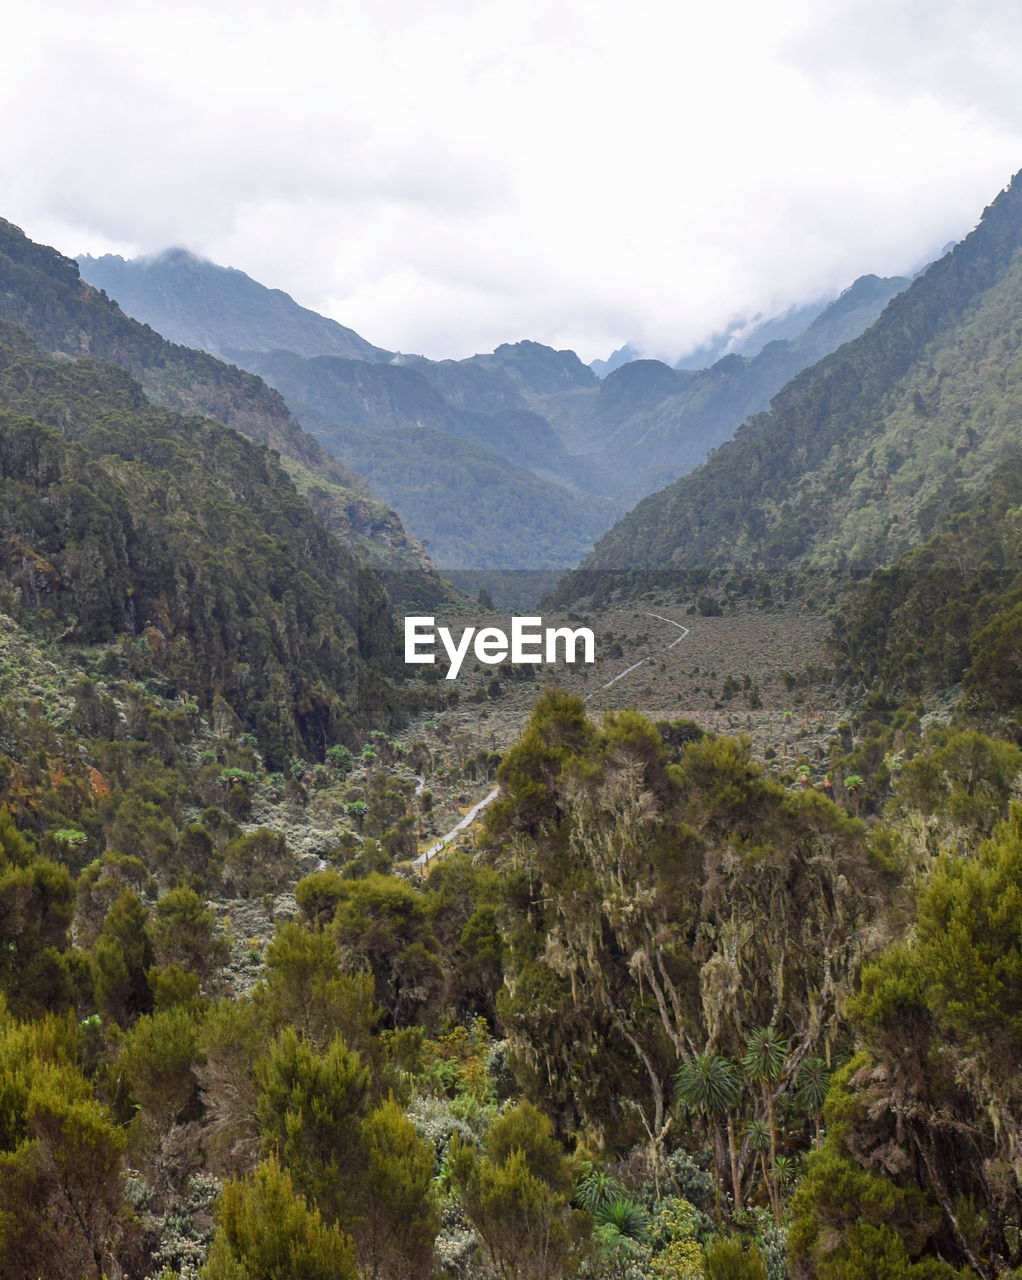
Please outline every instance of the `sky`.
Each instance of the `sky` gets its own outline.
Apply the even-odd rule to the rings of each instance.
[[[1011,0],[736,0],[712,7],[683,0],[326,0],[89,0],[5,0],[0,66],[0,215],[65,253],[151,253],[178,244],[278,288],[388,349],[458,358],[526,337],[594,359],[629,341],[646,354],[673,359],[733,322],[835,294],[859,275],[911,273],[968,231],[1022,163],[1022,6]]]

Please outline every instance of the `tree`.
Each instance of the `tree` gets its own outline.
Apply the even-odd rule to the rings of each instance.
[[[303,1196],[295,1190],[288,1172],[271,1156],[250,1178],[226,1183],[217,1210],[217,1228],[206,1262],[200,1273],[202,1280],[359,1280],[351,1242],[338,1228],[325,1224],[316,1208],[310,1208]]]
[[[153,1011],[154,1001],[149,975],[154,957],[146,910],[135,893],[126,888],[117,897],[108,912],[93,951],[94,986],[97,1004],[103,1013],[125,1027],[141,1015]]]
[[[748,1035],[741,1064],[749,1080],[761,1086],[770,1134],[771,1175],[768,1187],[775,1216],[779,1222],[780,1216],[779,1200],[774,1172],[777,1160],[777,1131],[774,1101],[774,1086],[783,1076],[787,1054],[787,1046],[770,1027],[753,1029]]]
[[[362,1139],[366,1160],[363,1184],[363,1220],[356,1237],[356,1252],[365,1274],[373,1280],[398,1280],[430,1274],[439,1219],[432,1191],[434,1156],[433,1145],[421,1139],[392,1097],[379,1105],[362,1123]]]
[[[819,1142],[820,1132],[820,1120],[830,1081],[830,1072],[824,1060],[818,1057],[807,1057],[800,1063],[795,1079],[795,1103],[813,1118],[816,1138]]]
[[[706,1247],[705,1256],[706,1280],[767,1280],[766,1267],[759,1251],[754,1244],[747,1252],[743,1250],[741,1242],[736,1239],[718,1238]]]
[[[726,1117],[736,1208],[740,1197],[734,1157],[733,1126],[731,1115],[741,1097],[741,1081],[734,1064],[722,1055],[706,1052],[682,1064],[675,1077],[675,1095],[686,1109],[702,1114],[713,1126],[713,1152],[716,1212],[719,1220],[721,1213],[720,1182],[724,1143],[721,1127],[721,1119]]]
[[[344,974],[336,943],[328,932],[304,928],[296,920],[281,923],[266,952],[266,976],[255,997],[275,1030],[292,1026],[317,1049],[322,1049],[339,1033],[349,1047],[360,1054],[364,1062],[371,1062],[377,1052],[377,1042],[372,1035],[381,1015],[374,1002],[375,984],[371,973]]]
[[[350,1231],[357,1227],[362,1217],[361,1185],[365,1175],[366,1158],[362,1140],[362,1121],[368,1106],[370,1079],[358,1056],[337,1036],[320,1054],[292,1028],[285,1028],[271,1046],[268,1055],[257,1063],[254,1072],[258,1090],[256,1114],[265,1145],[291,1174],[298,1189],[332,1221]]]
[[[187,1111],[196,1098],[199,1088],[193,1069],[201,1059],[196,1021],[189,1013],[179,1007],[140,1018],[125,1037],[118,1062],[128,1078],[135,1098],[159,1129],[167,1129]]]
[[[556,1192],[546,1181],[532,1173],[525,1151],[518,1147],[510,1151],[504,1161],[476,1153],[455,1137],[449,1149],[449,1164],[465,1213],[481,1241],[491,1274],[501,1280],[558,1280],[575,1272],[579,1259],[578,1244],[581,1232],[581,1216],[570,1213],[566,1194]]]
[[[49,1058],[54,1046],[46,1047],[44,1037],[34,1028],[26,1033],[8,1023],[0,1045],[0,1089],[7,1107],[8,1148],[0,1154],[0,1269],[7,1280],[35,1280],[42,1274],[54,1280],[96,1280],[113,1270],[132,1228],[121,1190],[122,1158],[127,1138],[97,1101],[79,1071],[66,1060]],[[9,1059],[8,1050],[17,1050],[17,1061]]]
[[[192,972],[202,981],[207,980],[216,969],[227,961],[228,951],[225,939],[216,936],[214,912],[203,903],[199,895],[189,888],[176,888],[162,895],[154,908],[151,930],[156,961],[161,965],[173,964]]]
[[[392,1027],[431,1021],[443,987],[443,971],[437,954],[438,944],[430,926],[436,900],[396,878],[372,873],[361,880],[345,881],[339,891],[331,932],[338,945],[343,967],[349,971],[371,970],[375,980],[375,995]]]
[[[18,830],[6,807],[0,807],[0,989],[21,1013],[39,1012],[68,1004],[74,992],[68,962],[69,931],[74,905],[74,885],[66,868],[36,855],[31,841]]]

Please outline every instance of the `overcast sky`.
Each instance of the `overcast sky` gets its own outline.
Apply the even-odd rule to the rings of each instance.
[[[650,354],[676,357],[739,314],[771,313],[840,289],[861,273],[904,274],[965,233],[1022,161],[1022,7],[1012,0],[735,0],[712,7],[683,0],[306,0],[123,0],[6,0],[0,62],[0,214],[66,253],[141,253],[181,244],[281,289],[388,348],[458,358],[527,336],[593,359],[630,339]]]

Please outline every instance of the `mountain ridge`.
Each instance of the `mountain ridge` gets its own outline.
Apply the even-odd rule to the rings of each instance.
[[[45,349],[65,358],[89,357],[127,369],[154,403],[179,413],[208,415],[290,459],[300,484],[307,488],[313,476],[325,499],[324,512],[337,534],[375,558],[427,577],[433,570],[421,546],[406,533],[397,517],[367,519],[367,505],[374,504],[363,482],[339,459],[328,454],[293,418],[280,395],[256,375],[223,362],[208,353],[172,343],[150,327],[126,315],[117,304],[82,278],[77,262],[48,247],[35,244],[14,224],[0,217],[0,317],[22,326]]]

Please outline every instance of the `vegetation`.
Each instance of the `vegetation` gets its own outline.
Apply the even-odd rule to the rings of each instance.
[[[315,755],[381,718],[397,718],[400,701],[384,678],[395,669],[396,639],[381,586],[316,519],[269,452],[208,420],[180,418],[153,408],[127,376],[107,366],[49,359],[21,332],[9,325],[0,332],[1,536],[7,551],[3,571],[6,608],[37,630],[79,643],[118,642],[123,669],[160,680],[165,695],[197,702],[253,732],[271,762],[283,761],[297,750]]]
[[[55,360],[10,323],[0,333],[0,1115],[0,1273],[11,1279],[326,1277],[451,1280],[964,1280],[1022,1276],[1022,888],[1022,820],[1014,560],[1019,468],[1009,461],[894,573],[868,581],[839,621],[846,718],[811,757],[755,759],[750,741],[626,709],[591,718],[593,702],[544,686],[517,741],[504,752],[444,720],[428,742],[398,735],[402,701],[391,676],[393,627],[380,586],[331,535],[268,452],[219,424],[154,408],[125,372],[87,360]],[[462,810],[495,777],[499,787],[473,843],[415,869],[441,790]],[[737,717],[761,696],[751,674],[717,664],[697,676]],[[509,702],[506,684],[481,671],[471,703],[481,722]],[[715,587],[691,597],[709,626],[723,625]],[[954,553],[974,560],[976,573],[943,573]],[[777,696],[807,696],[792,674]]]

